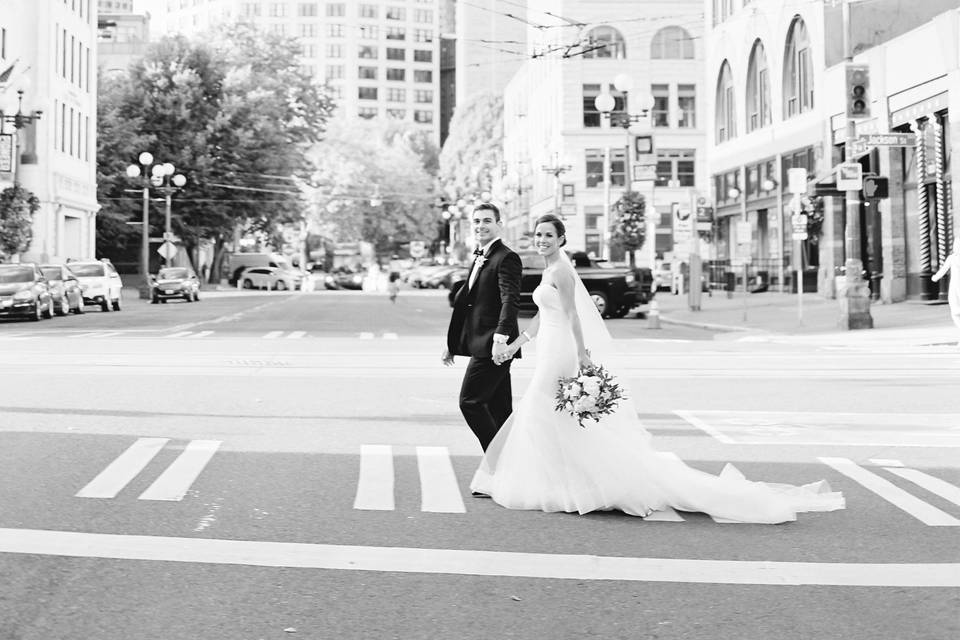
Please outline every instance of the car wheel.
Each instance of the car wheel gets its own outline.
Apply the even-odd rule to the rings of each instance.
[[[118,297],[112,301],[112,307],[114,311],[121,311],[121,299],[118,293]]]
[[[155,295],[153,295],[151,301],[152,304],[158,304],[160,300],[159,296]]]
[[[199,292],[197,291],[196,290],[193,294],[193,301],[195,302],[199,302],[200,300]]]
[[[164,304],[166,304],[168,301],[167,297],[160,300]]]
[[[108,298],[104,297],[99,304],[102,312],[111,312],[111,307],[110,302]]]
[[[592,297],[591,298],[596,306],[598,311],[602,317],[607,317],[609,309],[609,304],[607,296],[605,293],[598,291],[593,291],[588,294]]]
[[[43,311],[43,317],[47,319],[52,319],[54,315],[53,303],[51,298],[47,305]]]
[[[69,300],[65,295],[61,300],[60,306],[57,312],[57,315],[64,316],[68,315],[70,311]]]
[[[41,306],[39,300],[36,300],[34,307],[33,312],[29,318],[32,321],[37,322],[42,319],[42,311]]]
[[[192,295],[190,293],[186,293],[183,297],[186,302],[188,302],[188,303],[193,301]]]
[[[251,280],[249,279],[244,279],[243,282],[243,288],[246,289],[253,289],[253,284]]]
[[[78,302],[77,306],[74,310],[74,313],[78,315],[86,313],[85,312],[85,307],[82,297]]]
[[[287,290],[288,288],[284,280],[278,280],[275,286],[276,290],[281,291]]]

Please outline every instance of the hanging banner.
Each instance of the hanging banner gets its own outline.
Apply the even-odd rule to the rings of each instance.
[[[0,134],[0,172],[13,172],[13,159],[14,143],[12,134]]]

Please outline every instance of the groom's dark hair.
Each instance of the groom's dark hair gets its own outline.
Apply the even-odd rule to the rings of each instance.
[[[474,212],[489,210],[493,212],[495,217],[495,220],[499,223],[501,219],[501,216],[499,208],[491,202],[483,202],[474,208]]]

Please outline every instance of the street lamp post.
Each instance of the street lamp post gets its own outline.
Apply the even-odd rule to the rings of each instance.
[[[165,195],[165,227],[164,240],[169,241],[172,237],[171,219],[172,193],[186,185],[186,178],[180,174],[176,174],[174,165],[170,163],[155,163],[153,154],[145,151],[139,154],[138,159],[139,164],[130,164],[126,170],[127,176],[132,179],[140,178],[142,191],[141,248],[140,266],[141,274],[140,298],[147,300],[150,296],[149,261],[150,227],[149,229],[149,193],[151,185]]]
[[[14,157],[12,162],[13,176],[13,183],[18,185],[20,158],[20,130],[40,119],[42,114],[41,110],[34,110],[29,116],[22,113],[22,103],[24,91],[22,89],[17,91],[18,101],[18,105],[17,112],[13,115],[6,115],[0,108],[0,134],[3,134],[4,124],[11,123],[14,127],[15,131],[14,135],[15,139]]]

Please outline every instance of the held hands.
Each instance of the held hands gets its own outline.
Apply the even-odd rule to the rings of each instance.
[[[939,273],[932,276],[931,279],[932,282],[938,282],[941,278]]]
[[[495,342],[492,347],[492,358],[495,364],[499,365],[511,359],[516,350],[515,348],[511,350],[512,345],[509,345]]]

